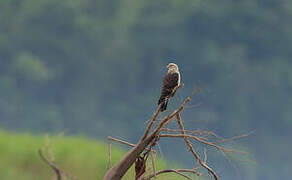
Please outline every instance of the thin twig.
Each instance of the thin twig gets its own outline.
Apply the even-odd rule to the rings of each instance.
[[[216,137],[217,138],[219,138],[216,134],[211,131],[209,131],[197,129],[198,130],[184,130],[185,133],[192,134],[197,134],[201,136],[206,135],[204,136],[208,136],[212,135]],[[173,132],[181,132],[181,130],[179,129],[175,129],[163,128],[162,131]]]
[[[50,161],[53,162],[55,161],[54,156],[51,150],[50,145],[50,141],[49,136],[47,133],[45,136],[45,145],[47,153],[48,156]]]
[[[178,87],[177,85],[173,90],[170,96],[171,97],[173,97],[176,93],[178,89],[184,86],[183,82],[182,84],[181,82]]]
[[[236,150],[228,149],[222,147],[212,142],[206,141],[196,136],[194,136],[186,134],[161,134],[158,136],[163,137],[171,137],[176,138],[174,137],[181,138],[190,138],[207,145],[214,147],[219,150],[225,152],[234,152],[244,154],[248,154],[245,152]]]
[[[141,141],[145,139],[150,131],[150,129],[151,129],[153,124],[160,112],[161,106],[161,104],[160,104],[157,109],[155,113],[153,115],[146,129],[144,134],[141,139]]]
[[[175,173],[186,178],[187,179],[191,180],[193,179],[188,176],[182,173],[192,173],[198,176],[199,176],[203,175],[197,172],[193,169],[165,169],[167,170],[163,170],[156,172],[156,174],[157,176],[161,174],[168,173]],[[152,174],[147,177],[143,178],[143,180],[149,180],[154,177],[154,174]]]
[[[78,178],[74,176],[73,176],[60,168],[53,162],[55,161],[50,160],[44,156],[42,150],[40,149],[39,148],[38,152],[42,160],[51,167],[54,171],[57,177],[57,180],[61,180],[62,176],[72,180],[78,180]],[[54,159],[54,158],[53,154],[48,154],[48,156],[53,156],[50,158]]]
[[[204,163],[207,163],[207,152],[205,147],[204,150]]]
[[[183,102],[179,108],[169,115],[168,115],[162,119],[158,125],[155,129],[156,130],[153,130],[154,133],[159,131],[160,132],[163,127],[167,124],[174,118],[178,115],[177,114],[181,112],[186,104],[192,99],[189,97],[187,97],[184,102]]]
[[[208,172],[210,172],[213,176],[215,180],[218,180],[218,177],[213,169],[209,167],[206,163],[203,162],[192,146],[190,140],[189,141],[188,137],[184,137],[184,139],[186,144],[189,148],[189,149],[197,160],[201,166],[208,170]],[[180,114],[178,114],[176,115],[178,124],[181,129],[182,132],[180,133],[184,134],[184,127],[181,119]]]
[[[114,141],[119,143],[133,147],[137,146],[135,145],[137,144],[134,144],[127,142],[123,140],[117,139],[110,136],[108,136],[108,140]],[[145,150],[150,150],[149,148],[145,148]],[[156,151],[151,149],[152,150],[151,151],[156,153]]]
[[[112,168],[111,167],[111,140],[108,140],[108,169]]]
[[[156,180],[157,174],[156,176],[155,163],[155,156],[153,152],[151,152],[152,168],[152,170],[154,175],[154,179]]]
[[[226,138],[221,140],[219,140],[215,143],[223,143],[236,140],[237,139],[239,139],[249,136],[255,132],[255,130],[252,131],[248,133],[237,136],[235,136],[230,138]]]
[[[39,149],[38,152],[42,160],[48,165],[52,168],[56,175],[57,179],[57,180],[61,180],[62,179],[61,176],[61,169],[57,167],[54,163],[48,160],[43,154],[41,149]]]

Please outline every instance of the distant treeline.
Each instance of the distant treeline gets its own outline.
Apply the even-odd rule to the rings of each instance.
[[[156,102],[160,92],[161,80],[170,60],[179,64],[185,86],[171,103],[176,103],[189,94],[197,87],[202,88],[202,94],[192,103],[203,103],[199,108],[189,108],[184,118],[197,129],[202,123],[205,128],[215,129],[224,135],[233,135],[256,129],[257,135],[251,138],[249,151],[254,152],[259,163],[268,156],[270,163],[266,163],[259,173],[247,173],[247,179],[284,179],[289,172],[280,167],[275,174],[269,170],[281,166],[290,167],[292,161],[282,161],[272,152],[287,153],[292,148],[290,143],[292,120],[292,92],[291,50],[292,44],[292,4],[288,1],[274,1],[250,0],[240,1],[227,0],[223,1],[179,0],[143,1],[73,0],[69,1],[49,0],[1,0],[0,8],[0,127],[38,132],[48,131],[53,132],[83,133],[87,135],[103,137],[110,134],[135,139],[156,106]],[[276,148],[280,146],[287,148]]]

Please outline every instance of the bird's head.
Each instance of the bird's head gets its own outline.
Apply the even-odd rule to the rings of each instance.
[[[174,63],[170,63],[167,65],[168,71],[178,71],[178,65]]]

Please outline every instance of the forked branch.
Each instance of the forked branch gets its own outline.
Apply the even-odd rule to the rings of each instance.
[[[191,180],[193,179],[188,176],[182,173],[190,173],[194,174],[198,176],[199,176],[203,175],[197,172],[193,169],[164,169],[166,170],[161,170],[157,172],[156,171],[156,176],[167,173],[175,173],[186,178],[187,179]],[[152,174],[148,176],[143,178],[142,180],[149,180],[155,176],[154,172],[153,174]]]
[[[57,179],[57,180],[61,180],[62,179],[61,174],[61,169],[56,166],[54,162],[49,161],[43,154],[41,149],[38,150],[39,155],[44,162],[48,165],[49,165],[51,169],[55,172]]]
[[[200,166],[205,169],[213,176],[214,180],[219,180],[218,176],[215,172],[207,163],[207,153],[205,148],[204,151],[204,156],[202,159],[196,151],[191,142],[192,139],[200,143],[208,146],[213,147],[220,151],[225,152],[242,152],[224,148],[217,144],[230,141],[240,138],[245,137],[249,134],[239,136],[232,138],[227,139],[223,139],[218,136],[214,133],[210,131],[193,130],[185,130],[180,114],[180,113],[184,108],[186,104],[190,101],[192,96],[197,95],[195,94],[201,90],[197,89],[191,96],[186,98],[182,104],[175,110],[171,113],[163,117],[154,128],[154,123],[157,119],[160,113],[160,107],[158,107],[148,124],[143,135],[139,140],[138,144],[133,144],[120,140],[109,137],[109,139],[128,145],[133,147],[115,166],[108,170],[105,176],[104,175],[104,180],[120,180],[128,170],[132,164],[136,162],[136,180],[149,180],[155,178],[161,174],[170,173],[175,173],[190,180],[192,179],[185,173],[191,173],[201,177],[201,173],[197,172],[198,168],[188,169],[175,169],[155,170],[155,161],[152,153],[152,158],[151,165],[146,169],[146,163],[149,153],[153,151],[152,149],[160,139],[161,137],[176,138],[180,138],[184,139],[186,146],[192,154],[194,156],[194,160],[199,163]],[[170,129],[166,127],[169,123],[176,119],[179,127],[179,129]],[[153,171],[147,176],[145,176],[149,170]],[[210,137],[213,141],[209,141]],[[215,138],[218,141],[214,141]],[[168,133],[161,133],[166,132]]]
[[[197,160],[201,166],[208,170],[208,172],[212,174],[215,180],[218,180],[218,177],[214,170],[208,166],[205,162],[201,160],[200,156],[198,154],[194,149],[189,139],[187,138],[189,137],[183,137],[186,144],[189,148],[190,151],[194,156]],[[180,114],[176,114],[178,115],[176,116],[178,124],[181,130],[181,133],[184,134],[185,134],[184,126],[183,125]]]

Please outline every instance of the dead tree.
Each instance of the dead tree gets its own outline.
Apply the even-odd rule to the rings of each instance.
[[[233,152],[243,153],[245,152],[236,151],[231,149],[227,149],[221,146],[220,143],[226,142],[247,136],[247,134],[227,139],[220,139],[217,135],[213,133],[208,131],[194,130],[185,130],[182,119],[180,114],[184,108],[186,104],[190,102],[191,98],[199,92],[199,89],[193,93],[192,96],[187,97],[181,105],[175,110],[171,113],[162,118],[156,127],[153,127],[155,122],[160,112],[160,106],[153,115],[143,135],[137,144],[133,144],[110,137],[108,138],[109,142],[109,155],[108,170],[104,176],[104,180],[120,180],[134,163],[135,165],[135,174],[136,172],[135,180],[149,180],[161,174],[166,173],[175,173],[184,177],[187,179],[192,179],[184,173],[191,173],[199,176],[203,174],[199,172],[199,168],[203,168],[207,170],[209,174],[211,174],[214,179],[218,180],[218,176],[215,172],[207,163],[207,155],[205,151],[204,154],[205,158],[201,158],[200,156],[193,146],[192,141],[195,141],[209,146],[215,148],[219,151],[224,153]],[[182,138],[185,142],[186,146],[193,156],[195,161],[199,163],[199,167],[195,167],[190,169],[169,169],[158,171],[156,173],[153,155],[154,154],[152,149],[161,138]],[[115,141],[123,144],[127,144],[133,148],[125,154],[120,161],[110,168],[111,164],[111,144],[110,146],[111,141]],[[146,176],[146,162],[148,157],[151,152],[152,156],[152,161],[149,169],[153,172],[150,175]],[[169,129],[165,127],[172,121],[177,121],[179,129]],[[210,141],[208,137],[215,137],[216,141]]]
[[[209,131],[195,130],[186,130],[185,128],[180,114],[185,107],[186,104],[190,102],[191,98],[199,92],[198,88],[191,96],[187,97],[179,107],[175,110],[162,118],[154,128],[154,123],[157,119],[160,112],[160,105],[156,110],[148,124],[143,135],[137,144],[132,144],[128,142],[114,138],[108,137],[109,142],[108,145],[108,169],[104,177],[104,180],[120,180],[134,163],[135,165],[135,180],[149,180],[165,173],[175,173],[187,179],[191,180],[188,174],[194,174],[198,176],[201,176],[200,168],[204,168],[212,175],[213,179],[218,180],[218,176],[212,168],[207,163],[207,157],[206,148],[204,151],[204,157],[202,158],[193,146],[192,141],[195,141],[208,146],[215,148],[223,153],[230,153],[234,152],[241,153],[245,153],[238,151],[224,148],[221,144],[227,142],[248,136],[250,133],[226,139],[221,138],[214,133]],[[186,146],[193,156],[195,162],[196,162],[200,165],[189,169],[168,169],[156,171],[155,166],[155,160],[156,152],[153,148],[161,138],[180,138],[184,140]],[[54,172],[57,180],[61,180],[63,175],[68,179],[77,180],[77,178],[70,175],[60,168],[55,164],[53,155],[51,151],[48,143],[46,143],[46,149],[48,153],[48,158],[45,157],[41,149],[39,149],[39,154],[41,158]],[[111,167],[111,141],[113,141],[133,147],[127,152],[118,163]],[[179,129],[170,129],[166,127],[171,121],[176,121],[178,125]],[[146,162],[148,159],[151,155],[151,164],[146,168]],[[213,142],[209,139],[213,139]]]

